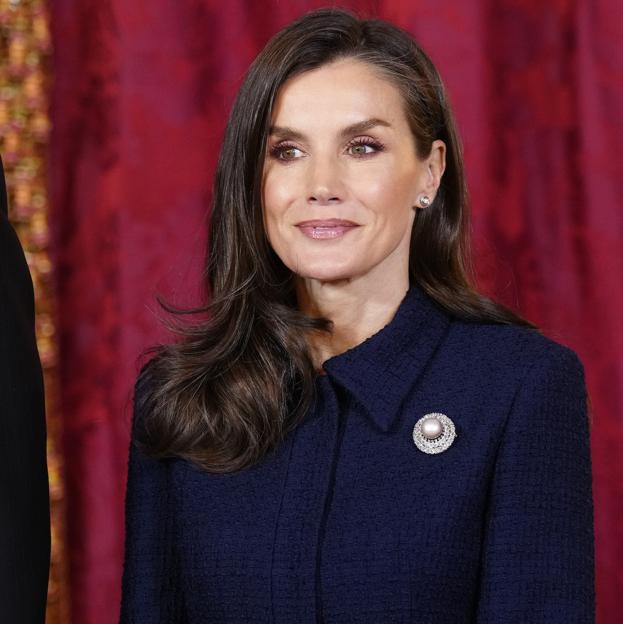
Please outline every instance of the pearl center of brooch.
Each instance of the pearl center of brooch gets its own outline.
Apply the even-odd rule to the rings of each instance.
[[[443,432],[443,426],[439,419],[435,417],[430,417],[425,420],[422,424],[422,435],[429,440],[433,440],[439,437]]]

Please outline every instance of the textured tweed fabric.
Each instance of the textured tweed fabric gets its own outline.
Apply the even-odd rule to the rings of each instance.
[[[158,462],[145,457],[131,444],[126,499],[126,541],[121,622],[125,624],[179,623],[376,624],[388,622],[427,624],[593,624],[595,608],[593,514],[590,438],[583,367],[575,352],[528,328],[464,322],[450,316],[416,285],[411,285],[391,322],[361,344],[324,362],[326,374],[316,378],[317,398],[303,423],[266,459],[247,470],[227,475],[205,474],[180,459]],[[454,424],[456,436],[447,449],[431,455],[414,444],[413,428],[422,415],[444,413]],[[141,413],[134,412],[134,428],[140,425]],[[144,389],[137,385],[134,400]]]

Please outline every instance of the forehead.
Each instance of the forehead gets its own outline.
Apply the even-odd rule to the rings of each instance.
[[[271,122],[278,125],[286,125],[303,129],[312,127],[316,128],[357,122],[365,118],[375,117],[385,119],[394,126],[407,125],[402,95],[396,86],[377,69],[366,62],[356,59],[341,59],[290,78],[280,87],[272,109]]]

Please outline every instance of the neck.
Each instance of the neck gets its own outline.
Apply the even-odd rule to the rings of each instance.
[[[385,327],[393,318],[409,287],[408,275],[405,279],[387,280],[371,287],[350,280],[327,282],[304,279],[297,282],[297,296],[299,309],[311,316],[329,318],[333,323],[333,332],[329,335],[318,332],[310,333],[308,340],[314,368],[322,374],[322,364],[328,359],[358,345]]]

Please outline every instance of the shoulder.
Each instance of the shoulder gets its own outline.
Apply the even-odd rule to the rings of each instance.
[[[588,437],[588,423],[592,420],[583,364],[574,350],[534,329],[522,326],[454,321],[444,347],[448,357],[456,359],[457,363],[450,363],[448,358],[443,375],[454,374],[454,383],[461,389],[463,402],[474,401],[492,427],[499,424],[506,437],[517,440],[511,444],[526,444],[526,448],[530,448],[532,436],[537,432],[546,437],[565,431],[578,444],[584,445]]]
[[[133,401],[132,436],[134,437],[143,432],[153,404],[155,387],[156,386],[155,369],[157,365],[157,356],[141,365],[134,382],[132,401]]]
[[[135,400],[141,397],[152,389],[155,382],[155,373],[158,363],[158,355],[141,364],[134,383],[134,394]]]
[[[523,326],[488,323],[467,322],[455,319],[452,324],[447,343],[453,353],[458,354],[475,370],[486,372],[501,382],[507,381],[515,385],[529,379],[539,380],[558,374],[576,382],[584,383],[584,367],[577,353],[571,348],[545,335],[538,330]]]

